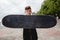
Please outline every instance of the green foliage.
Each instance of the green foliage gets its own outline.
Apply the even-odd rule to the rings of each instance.
[[[37,13],[37,15],[54,15],[55,16],[60,14],[60,0],[45,0],[41,7],[41,8]]]

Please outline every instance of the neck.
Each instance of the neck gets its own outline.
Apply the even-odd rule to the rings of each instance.
[[[25,14],[28,15],[32,15],[30,14]]]

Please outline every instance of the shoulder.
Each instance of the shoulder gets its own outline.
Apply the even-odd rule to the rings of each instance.
[[[35,12],[32,12],[32,15],[35,15]]]

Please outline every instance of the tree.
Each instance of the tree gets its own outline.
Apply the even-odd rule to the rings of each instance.
[[[45,0],[42,5],[41,8],[37,13],[39,15],[52,15],[56,17],[57,16],[59,16],[60,18],[60,0]]]

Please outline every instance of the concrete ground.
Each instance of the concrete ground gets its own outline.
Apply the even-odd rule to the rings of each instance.
[[[57,24],[55,27],[47,29],[42,29],[38,28],[36,29],[38,34],[38,40],[60,40],[60,19],[59,21],[58,19]],[[0,29],[0,40],[23,40],[23,29],[22,28],[18,29],[14,29],[3,27],[4,28]]]

